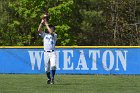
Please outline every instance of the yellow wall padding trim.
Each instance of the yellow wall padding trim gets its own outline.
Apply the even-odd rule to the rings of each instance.
[[[140,48],[140,46],[56,46],[56,48]],[[43,46],[0,46],[0,48],[43,48]]]

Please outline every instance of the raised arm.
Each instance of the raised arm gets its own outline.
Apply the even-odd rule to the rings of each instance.
[[[39,23],[38,32],[41,33],[42,31],[42,29],[41,29],[44,22],[44,20],[42,18],[40,25]]]
[[[45,18],[44,22],[47,29],[50,34],[55,34],[52,32],[54,32],[49,26],[48,22]]]

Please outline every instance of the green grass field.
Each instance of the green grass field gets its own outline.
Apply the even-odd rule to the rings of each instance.
[[[18,74],[20,75],[14,74],[0,74],[0,93],[140,93],[140,76],[135,76],[117,75],[56,75],[56,81],[54,85],[47,85],[45,75],[26,75]]]

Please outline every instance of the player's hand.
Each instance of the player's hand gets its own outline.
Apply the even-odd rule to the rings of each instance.
[[[43,19],[45,24],[49,24],[48,23],[47,19]]]
[[[41,21],[41,25],[42,24],[45,22],[43,18]]]

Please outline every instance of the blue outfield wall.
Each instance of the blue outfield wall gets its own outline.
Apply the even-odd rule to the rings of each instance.
[[[84,47],[57,47],[56,51],[57,55],[57,74],[140,74],[140,48],[138,47]],[[24,47],[20,48],[16,47],[17,48],[11,48],[7,47],[3,48],[1,46],[0,51],[0,73],[13,73],[36,74],[40,74],[45,73],[44,68],[44,55],[43,48],[41,47],[36,47],[32,48],[28,47]]]

